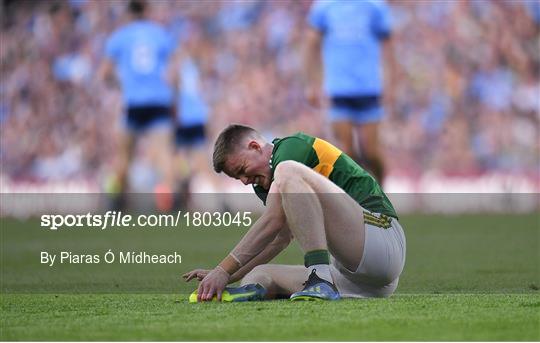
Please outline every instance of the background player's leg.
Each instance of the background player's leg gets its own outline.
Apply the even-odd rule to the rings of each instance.
[[[125,193],[127,192],[128,186],[128,172],[133,158],[136,142],[136,138],[135,133],[126,130],[121,133],[119,139],[119,153],[115,169],[115,186],[112,187],[115,194],[113,207],[118,210],[123,209],[126,205]]]
[[[356,155],[354,147],[354,141],[353,137],[354,133],[354,129],[353,124],[349,121],[344,121],[341,120],[332,122],[332,129],[334,137],[337,143],[336,146],[340,148],[342,151],[355,160],[356,160]]]
[[[150,131],[149,133],[152,143],[152,159],[160,174],[162,182],[170,186],[174,183],[173,170],[173,154],[172,133],[169,127],[161,127]]]
[[[382,186],[384,177],[384,162],[380,147],[378,130],[379,131],[379,122],[374,122],[372,123],[366,123],[357,126],[361,152],[366,163],[366,170],[367,168]]]
[[[241,285],[244,285],[257,283],[263,286],[267,291],[267,298],[274,299],[272,298],[288,297],[293,293],[302,289],[304,283],[308,277],[308,271],[303,265],[287,265],[265,264],[256,267],[241,280]]]
[[[321,244],[322,239],[326,241],[329,250],[345,267],[353,271],[359,266],[363,253],[365,232],[362,207],[358,204],[340,188],[332,182],[303,164],[293,161],[284,161],[277,166],[274,176],[283,200],[283,205],[291,231],[306,253],[305,247],[314,247]],[[321,234],[321,224],[324,229]]]
[[[169,126],[161,126],[149,131],[151,146],[151,156],[153,163],[157,168],[160,175],[160,181],[155,188],[157,205],[158,209],[165,212],[171,210],[173,206],[173,192],[175,187],[173,165],[173,152],[172,133]]]
[[[207,187],[209,180],[206,174],[212,174],[209,168],[212,163],[208,159],[208,155],[205,148],[206,138],[204,126],[202,124],[188,127],[177,126],[175,132],[175,144],[176,150],[174,160],[174,174],[178,195],[178,202],[184,208],[190,208],[193,199],[190,194],[198,191],[198,186]]]
[[[190,151],[185,147],[177,144],[175,154],[174,152],[173,166],[175,187],[177,192],[176,206],[184,209],[189,208],[188,201],[189,203],[189,187],[190,179],[192,176],[191,162]]]

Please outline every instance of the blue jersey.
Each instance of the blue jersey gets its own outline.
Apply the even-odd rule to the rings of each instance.
[[[206,102],[204,100],[200,87],[200,80],[199,69],[195,63],[191,58],[186,58],[181,65],[180,71],[181,75],[180,96],[179,102],[176,107],[181,110],[177,113],[178,118],[178,122],[183,126],[205,125],[207,121],[208,109]]]
[[[309,24],[322,34],[322,53],[324,72],[324,88],[327,94],[334,96],[350,96],[379,95],[382,91],[381,41],[387,38],[391,32],[389,8],[384,1],[376,0],[351,1],[347,0],[318,0],[313,5],[308,16]]]
[[[172,89],[165,79],[165,73],[169,58],[174,49],[173,40],[161,26],[146,20],[139,20],[117,29],[106,42],[106,56],[115,63],[118,77],[122,86],[124,101],[127,106],[144,106],[153,105],[172,106]]]

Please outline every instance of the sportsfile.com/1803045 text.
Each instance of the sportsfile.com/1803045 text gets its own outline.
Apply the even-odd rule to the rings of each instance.
[[[251,226],[252,222],[252,212],[223,212],[195,211],[191,212],[187,211],[178,211],[174,214],[145,214],[133,215],[124,213],[120,211],[108,211],[102,214],[95,214],[91,213],[81,214],[47,214],[41,215],[41,227],[51,230],[56,230],[64,228],[92,228],[104,230],[110,228],[142,228],[146,227],[155,228],[173,228],[177,227],[196,228],[227,227],[232,227],[245,228]]]

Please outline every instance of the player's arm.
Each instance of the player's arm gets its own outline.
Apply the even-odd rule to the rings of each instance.
[[[395,82],[393,82],[397,75],[397,65],[394,52],[394,45],[393,40],[391,36],[382,41],[382,46],[384,69],[384,79],[385,83],[384,88],[384,101],[386,105],[390,112],[393,112],[395,101],[395,92],[394,88]]]
[[[229,255],[234,261],[236,266],[228,263],[228,257],[220,264],[231,275],[237,271],[240,267],[245,265],[249,262],[269,245],[277,236],[286,224],[286,219],[285,214],[281,206],[281,196],[276,192],[277,184],[272,182],[266,202],[267,208],[263,214],[255,223],[231,252]]]
[[[100,82],[105,82],[109,84],[113,84],[115,81],[114,64],[112,60],[106,57],[102,60],[97,72],[97,77]]]
[[[372,23],[373,32],[381,44],[384,80],[384,84],[383,101],[389,111],[393,113],[394,97],[394,88],[395,82],[393,82],[397,74],[397,65],[394,50],[392,21],[391,10],[390,6],[384,2],[380,2],[374,7],[375,11],[373,12]]]
[[[233,283],[241,279],[254,268],[259,265],[267,263],[270,261],[288,246],[292,239],[292,234],[288,228],[289,227],[284,227],[267,247],[231,276],[229,283]],[[196,269],[182,275],[186,282],[196,278],[200,281],[210,272],[210,270],[202,269]]]
[[[309,101],[312,105],[317,106],[320,104],[320,100],[322,77],[321,45],[322,37],[322,33],[316,29],[309,27],[307,29],[303,55],[304,63],[304,78],[306,86],[306,95]]]
[[[117,80],[115,72],[115,63],[118,63],[121,54],[122,48],[122,36],[118,33],[113,33],[106,41],[104,46],[103,57],[100,63],[96,73],[96,77],[98,82],[104,82],[109,85],[117,84]]]
[[[210,300],[216,293],[218,300],[221,300],[221,293],[230,280],[232,275],[240,270],[240,268],[248,263],[256,256],[262,252],[276,237],[285,225],[286,221],[285,215],[281,206],[281,198],[275,189],[275,182],[271,186],[267,201],[267,208],[263,215],[259,218],[227,257],[203,279],[198,288],[198,301]]]
[[[173,109],[171,114],[174,120],[179,117],[177,111],[179,111],[178,105],[180,102],[180,86],[182,81],[181,78],[181,66],[184,55],[182,52],[182,49],[178,48],[172,56],[166,70],[166,78],[171,87],[173,93],[172,108]]]
[[[292,239],[292,234],[288,228],[289,227],[284,227],[269,245],[257,255],[244,265],[236,272],[230,277],[229,284],[240,280],[248,273],[254,268],[259,265],[267,263],[275,257],[288,246]]]

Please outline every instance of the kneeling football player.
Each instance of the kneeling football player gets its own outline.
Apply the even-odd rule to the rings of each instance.
[[[405,260],[406,243],[404,234],[393,206],[374,178],[348,156],[325,140],[300,133],[268,142],[253,128],[240,125],[230,125],[221,132],[215,143],[213,158],[214,169],[253,187],[256,193],[266,206],[266,210],[229,254],[212,270],[197,269],[183,275],[187,281],[196,278],[201,281],[195,294],[197,302],[215,299],[225,301],[245,301],[288,297],[292,300],[336,300],[342,297],[388,297],[396,290]],[[304,253],[304,265],[286,265],[266,264],[286,248],[295,237]],[[241,287],[226,287],[231,283],[240,281]]]

